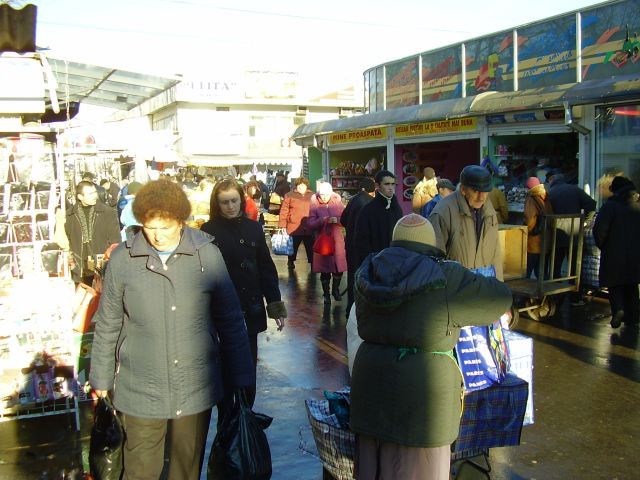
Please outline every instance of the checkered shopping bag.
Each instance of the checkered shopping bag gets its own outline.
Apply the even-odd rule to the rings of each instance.
[[[353,480],[353,461],[355,453],[355,434],[349,430],[342,428],[336,416],[330,412],[328,400],[310,400],[305,400],[305,406],[319,455],[325,469],[337,480]]]

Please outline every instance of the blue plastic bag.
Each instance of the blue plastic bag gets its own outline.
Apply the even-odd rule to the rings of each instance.
[[[461,328],[460,336],[455,348],[456,357],[463,376],[465,391],[474,391],[483,389],[499,383],[504,379],[510,367],[507,344],[504,338],[500,321],[498,319],[490,326],[469,326]],[[493,266],[472,270],[476,273],[486,276],[495,276],[495,270]],[[474,323],[471,318],[468,323]]]
[[[286,255],[288,256],[293,255],[294,250],[293,243],[293,239],[283,228],[276,233],[272,236],[271,240],[272,250],[275,255]]]

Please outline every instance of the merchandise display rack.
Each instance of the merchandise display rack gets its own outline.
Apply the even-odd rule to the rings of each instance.
[[[3,333],[0,339],[0,422],[64,414],[73,415],[76,429],[80,429],[76,375],[76,349],[72,327],[72,304],[74,297],[74,286],[68,273],[67,256],[54,241],[57,208],[64,210],[64,183],[59,180],[62,176],[62,156],[55,148],[56,138],[31,132],[0,135],[0,167],[5,174],[4,185],[0,190],[0,329]]]

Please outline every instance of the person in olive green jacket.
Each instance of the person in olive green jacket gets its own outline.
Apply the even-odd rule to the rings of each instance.
[[[493,189],[491,176],[487,170],[479,165],[468,165],[462,171],[460,177],[460,185],[457,191],[440,201],[429,216],[429,220],[433,226],[437,240],[437,247],[445,251],[448,259],[457,261],[467,268],[479,268],[493,265],[498,279],[503,280],[503,259],[499,240],[498,227],[499,223],[495,209],[488,199],[488,193]]]
[[[488,195],[489,200],[493,206],[496,212],[499,224],[506,224],[509,216],[508,205],[504,191],[495,186],[494,186]]]
[[[463,325],[489,325],[510,308],[512,301],[511,289],[497,279],[476,274],[456,262],[444,260],[444,252],[435,247],[436,240],[434,230],[430,223],[420,215],[410,214],[399,220],[395,227],[390,247],[368,257],[356,273],[356,312],[359,334],[364,341],[357,350],[352,373],[350,427],[357,435],[355,462],[356,478],[449,480],[450,446],[458,436],[462,407],[463,379],[452,353]]]

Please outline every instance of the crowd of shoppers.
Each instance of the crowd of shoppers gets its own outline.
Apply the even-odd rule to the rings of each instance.
[[[260,220],[272,193],[279,216],[278,226],[293,238],[293,251],[286,260],[289,271],[294,271],[299,249],[303,244],[311,275],[320,274],[323,304],[342,300],[341,278],[348,271],[346,315],[353,309],[362,341],[353,366],[350,428],[358,435],[355,463],[357,478],[448,478],[450,446],[457,436],[461,409],[461,382],[452,352],[462,325],[491,323],[512,305],[511,291],[504,285],[498,225],[507,221],[490,172],[479,164],[463,167],[458,185],[425,167],[419,213],[404,216],[396,195],[396,176],[385,169],[361,180],[358,193],[346,204],[327,182],[319,182],[314,193],[307,178],[297,178],[291,186],[282,172],[270,189],[253,178],[242,184],[234,178],[184,178],[183,184],[165,178],[142,185],[133,181],[117,194],[111,182],[102,182],[105,204],[93,182],[86,178],[76,186],[77,202],[68,212],[65,227],[74,261],[74,280],[90,283],[87,258],[123,241],[111,254],[96,322],[90,382],[98,396],[111,395],[122,418],[126,436],[124,462],[125,478],[138,478],[142,471],[156,477],[163,468],[165,438],[169,443],[169,478],[198,478],[212,406],[217,404],[218,426],[231,411],[235,389],[244,388],[251,406],[255,399],[259,333],[266,330],[268,317],[282,330],[288,314],[280,293],[278,275]],[[592,224],[595,243],[602,252],[599,281],[610,293],[612,327],[637,327],[639,320],[640,251],[632,243],[640,233],[640,210],[636,186],[620,172],[604,188],[609,196]],[[551,247],[542,241],[544,217],[555,213],[593,213],[596,203],[583,191],[556,174],[544,185],[537,176],[528,178],[523,220],[528,232],[526,277],[552,274],[539,269],[541,254]],[[332,247],[329,253],[313,249],[319,237],[327,237]],[[493,267],[496,278],[483,277],[470,269]],[[402,421],[392,414],[394,407],[413,412]],[[560,258],[554,268],[556,272],[567,258]],[[397,388],[379,389],[380,382]],[[569,244],[559,243],[560,255]]]

